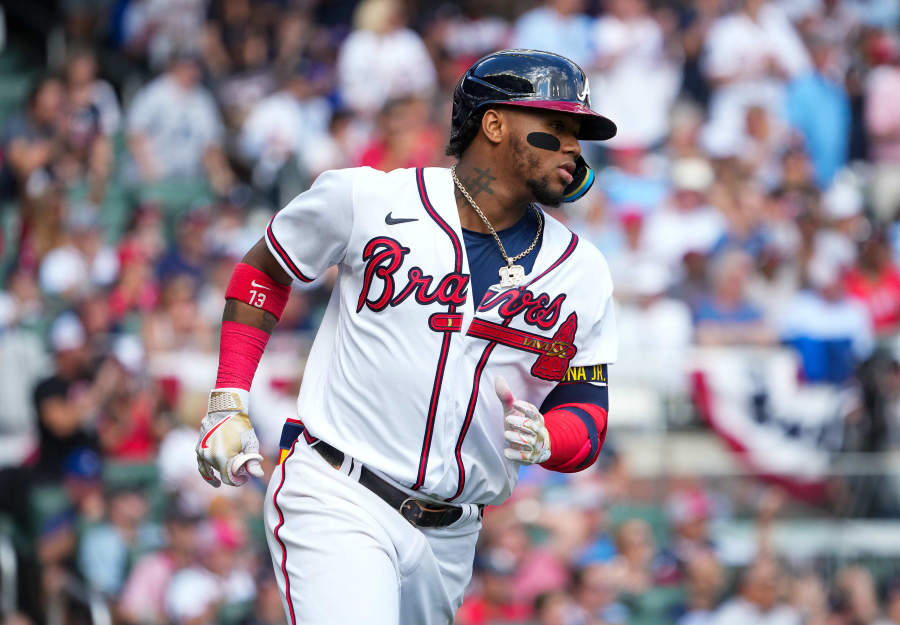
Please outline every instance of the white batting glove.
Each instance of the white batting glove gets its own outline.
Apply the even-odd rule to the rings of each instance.
[[[507,459],[525,464],[532,464],[541,463],[549,459],[551,455],[549,433],[545,425],[543,416],[533,404],[522,400],[515,399],[506,381],[501,377],[496,377],[495,382],[495,390],[503,405],[504,413],[504,437],[508,446],[504,449],[504,454]]]
[[[222,482],[232,486],[240,486],[246,483],[250,475],[260,478],[264,475],[260,462],[263,458],[259,451],[259,442],[251,423],[247,411],[249,392],[243,389],[227,388],[219,388],[211,390],[208,403],[208,412],[201,424],[200,440],[195,447],[200,475],[211,485],[218,488]]]

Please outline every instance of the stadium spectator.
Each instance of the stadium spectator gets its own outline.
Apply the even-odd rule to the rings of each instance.
[[[764,207],[766,199],[763,191],[756,182],[749,181],[736,184],[733,192],[720,194],[719,198],[727,223],[726,229],[709,254],[713,256],[729,250],[742,250],[752,258],[758,258],[768,243],[769,234],[763,219]]]
[[[45,314],[45,304],[36,277],[33,272],[22,266],[15,266],[9,269],[6,281],[6,290],[0,293],[0,327],[11,329],[21,325],[26,327],[35,323]]]
[[[818,574],[812,571],[802,572],[794,577],[790,591],[790,603],[799,613],[805,624],[814,625],[829,623],[829,598],[822,580]]]
[[[595,54],[592,64],[596,70],[591,74],[592,94],[592,105],[612,119],[616,119],[620,131],[606,144],[613,148],[639,148],[645,150],[658,147],[668,131],[668,114],[676,96],[681,81],[680,64],[667,56],[661,27],[651,16],[645,0],[610,0],[605,3],[607,12],[597,20],[593,33]]]
[[[55,354],[56,372],[38,383],[34,390],[34,400],[38,422],[38,447],[32,470],[37,481],[57,482],[62,475],[65,462],[71,453],[84,449],[98,451],[98,444],[91,422],[95,415],[100,393],[92,386],[91,355],[88,350],[83,325],[73,313],[66,313],[55,321],[51,330],[52,343]]]
[[[201,209],[193,211],[183,216],[177,225],[175,244],[160,258],[156,267],[156,272],[162,282],[171,278],[184,275],[194,281],[195,286],[199,286],[204,280],[206,271],[206,264],[210,257],[210,253],[203,236],[211,220],[207,212]]]
[[[37,197],[47,192],[57,174],[58,160],[63,150],[65,103],[65,93],[62,80],[50,74],[38,81],[29,92],[25,111],[13,116],[7,123],[2,142],[4,160],[14,177],[21,197]]]
[[[70,115],[80,120],[80,124],[92,126],[96,124],[103,135],[109,136],[119,129],[121,118],[121,112],[116,94],[111,84],[98,77],[98,71],[96,54],[92,49],[84,47],[75,47],[66,58],[65,79]]]
[[[121,114],[115,93],[111,85],[97,76],[97,64],[95,54],[89,49],[76,49],[68,56],[65,71],[67,117],[65,133],[67,147],[61,175],[69,187],[86,181],[88,188],[88,200],[98,206],[104,197],[108,180],[113,170],[113,154],[112,135],[119,128]]]
[[[724,584],[724,576],[721,564],[711,552],[704,552],[689,560],[686,569],[686,597],[685,606],[675,609],[676,619],[676,625],[707,625],[711,622],[720,598]]]
[[[659,160],[653,158],[638,147],[611,151],[611,165],[600,173],[598,181],[607,199],[611,213],[615,214],[625,209],[630,210],[637,206],[646,214],[654,213],[663,202],[669,189],[667,181],[659,166]]]
[[[704,154],[699,144],[699,138],[704,118],[704,112],[695,104],[687,100],[681,100],[673,104],[669,117],[668,129],[669,133],[666,142],[661,150],[670,162],[689,157],[702,157]]]
[[[703,70],[703,54],[706,40],[710,29],[715,23],[720,14],[721,9],[720,4],[717,0],[707,0],[698,2],[689,7],[683,7],[679,22],[679,41],[683,54],[683,66],[681,90],[686,97],[705,108],[710,96],[710,87]]]
[[[214,188],[223,191],[229,187],[233,176],[222,150],[223,134],[222,124],[213,96],[200,83],[200,69],[196,57],[181,52],[171,60],[166,71],[139,91],[130,105],[127,126],[129,147],[136,162],[141,181],[147,183],[161,180],[200,176],[205,172]]]
[[[193,49],[202,38],[206,14],[206,0],[138,0],[127,4],[121,10],[122,30],[122,38],[126,51],[136,57],[147,59],[152,68],[158,70],[165,66],[174,53],[180,50]]]
[[[517,596],[512,581],[515,565],[509,554],[497,550],[488,552],[475,561],[474,573],[480,581],[480,588],[477,594],[469,595],[457,613],[457,622],[461,625],[488,625],[499,622],[524,622],[531,614],[531,606],[521,602],[521,598]]]
[[[436,162],[442,150],[444,137],[428,120],[428,104],[420,98],[409,97],[387,102],[379,117],[379,131],[372,142],[364,148],[359,158],[359,165],[372,167],[384,171],[407,167],[419,167]]]
[[[725,231],[726,222],[720,210],[709,204],[708,192],[714,180],[714,171],[706,160],[695,158],[685,158],[674,162],[671,167],[670,176],[673,187],[670,198],[658,212],[649,216],[646,226],[646,245],[652,256],[675,272],[679,272],[685,255],[692,251],[705,255],[710,253]]]
[[[856,364],[866,359],[871,353],[874,346],[871,322],[868,312],[862,304],[846,296],[843,286],[840,269],[832,259],[816,257],[809,263],[808,276],[811,288],[795,295],[784,312],[779,328],[780,339],[796,350],[801,359],[803,377],[806,381],[839,384],[845,382],[852,373]]]
[[[747,300],[746,286],[752,266],[752,258],[738,249],[724,253],[716,259],[712,268],[711,289],[707,296],[700,302],[694,313],[697,343],[703,345],[772,345],[775,341],[774,331],[766,325],[762,312]]]
[[[548,50],[569,58],[584,68],[590,67],[597,48],[593,38],[591,18],[584,13],[585,5],[584,0],[548,0],[541,5],[522,15],[515,23],[512,38],[511,47],[518,48]]]
[[[220,609],[226,609],[230,606],[253,601],[256,595],[256,583],[249,569],[253,562],[239,556],[246,544],[246,537],[241,529],[222,519],[215,519],[199,528],[198,543],[199,561],[176,572],[172,577],[166,591],[165,604],[168,617],[178,625],[212,624],[217,622],[216,615]]]
[[[609,582],[621,596],[634,598],[643,594],[657,584],[671,583],[673,571],[670,563],[658,553],[650,525],[644,519],[632,518],[621,523],[615,531],[615,542],[618,555],[609,564],[606,570]]]
[[[761,250],[756,260],[756,270],[748,280],[746,291],[749,302],[761,311],[766,324],[770,327],[775,327],[786,304],[798,290],[800,281],[799,270],[794,260],[787,256],[786,252],[769,240]]]
[[[625,605],[617,601],[617,589],[612,583],[610,566],[606,564],[594,563],[575,569],[572,578],[572,594],[575,600],[580,616],[580,622],[589,623],[598,622],[610,625],[623,625],[628,622],[629,613]]]
[[[821,205],[825,224],[815,235],[813,251],[815,255],[829,258],[842,269],[847,269],[855,263],[857,258],[859,240],[866,236],[869,225],[863,213],[864,204],[862,194],[853,175],[848,172],[842,172],[833,182],[823,195]]]
[[[711,538],[709,525],[712,515],[712,501],[701,485],[685,479],[682,484],[676,486],[666,501],[666,510],[669,523],[673,531],[667,551],[679,566],[681,574],[688,574],[693,560],[710,556],[714,557],[714,544]],[[705,572],[701,570],[697,572],[701,575]]]
[[[619,214],[619,225],[612,218],[608,222],[597,219],[603,213],[599,210],[592,211],[593,222],[591,226],[579,224],[575,226],[603,250],[609,264],[611,273],[618,286],[616,290],[616,299],[621,302],[633,302],[637,298],[639,287],[635,282],[635,273],[643,266],[658,264],[647,249],[644,231],[646,218],[639,207],[622,207]],[[602,235],[606,238],[598,240]]]
[[[419,35],[407,27],[403,6],[396,0],[365,0],[357,6],[354,16],[354,30],[344,41],[340,49],[337,62],[338,82],[343,103],[357,114],[372,119],[389,100],[408,96],[428,98],[436,85],[436,75],[433,63]]]
[[[727,601],[717,610],[710,621],[710,625],[800,625],[801,621],[800,616],[795,610],[784,602],[782,596],[784,589],[784,576],[777,562],[766,556],[754,561],[741,572],[740,576],[738,596]]]
[[[151,356],[157,353],[178,350],[197,349],[202,350],[209,349],[214,344],[215,338],[211,328],[199,313],[194,281],[191,276],[185,273],[177,273],[163,283],[158,306],[146,321],[143,328],[145,344],[148,352]]]
[[[623,353],[617,362],[615,372],[618,379],[656,390],[665,394],[679,395],[686,392],[686,375],[684,364],[688,354],[693,336],[693,327],[690,309],[684,302],[667,296],[666,293],[671,285],[671,273],[668,268],[657,263],[645,261],[633,267],[618,284],[626,285],[629,300],[618,298],[617,323],[621,338],[620,347]],[[646,367],[645,354],[652,349],[658,366],[651,369]]]
[[[7,365],[3,367],[3,374],[0,378],[0,390],[7,399],[0,408],[0,428],[4,433],[0,440],[0,467],[15,467],[21,465],[32,452],[36,444],[37,419],[33,391],[37,382],[44,378],[50,367],[50,359],[45,352],[42,338],[30,329],[41,321],[43,314],[43,302],[35,281],[30,272],[14,267],[9,273],[6,285],[8,292],[0,292],[0,363],[15,363],[15,367]]]
[[[796,3],[801,15],[791,15],[792,19],[805,34],[816,34],[828,43],[835,45],[842,45],[846,42],[856,41],[861,25],[862,12],[859,4],[852,2],[842,2],[838,0],[820,0],[810,3]],[[840,63],[847,64],[846,49],[839,52],[841,58]]]
[[[847,294],[863,303],[869,311],[873,328],[877,335],[886,336],[896,332],[900,323],[900,271],[892,262],[890,246],[884,233],[875,231],[862,243],[856,264],[845,272],[844,279]]]
[[[742,0],[738,11],[718,18],[709,30],[706,42],[705,73],[713,88],[709,109],[710,119],[704,133],[704,144],[713,157],[724,157],[738,154],[742,122],[747,106],[759,105],[776,115],[781,115],[786,80],[806,70],[809,65],[808,55],[794,27],[783,13],[779,4],[765,0]]]
[[[39,281],[41,289],[45,294],[74,302],[98,289],[110,286],[116,279],[119,268],[119,262],[115,250],[104,244],[99,222],[95,216],[89,213],[72,215],[67,224],[65,241],[47,253],[41,261],[39,272]]]
[[[79,568],[87,581],[95,588],[109,596],[114,596],[121,591],[129,564],[136,554],[160,547],[159,528],[146,522],[148,503],[140,490],[122,489],[108,494],[108,521],[86,528],[80,540],[78,556]]]
[[[122,322],[130,313],[147,314],[156,306],[159,294],[159,287],[154,278],[154,274],[149,257],[137,242],[121,244],[118,254],[120,269],[118,280],[112,288],[108,298],[108,303],[110,318],[115,322]]]
[[[809,38],[808,44],[812,65],[807,72],[797,75],[787,86],[786,108],[789,122],[802,136],[814,168],[816,182],[820,188],[828,188],[837,172],[847,161],[851,120],[850,102],[843,83],[843,73],[836,57],[841,45],[827,41],[821,33]]]
[[[431,35],[439,42],[439,46],[448,56],[451,63],[447,68],[454,73],[447,82],[441,80],[443,87],[452,88],[461,73],[476,60],[494,50],[506,48],[511,34],[511,28],[508,22],[500,16],[492,14],[490,10],[477,0],[463,0],[453,13],[437,20]]]
[[[141,625],[145,623],[160,624],[165,623],[164,604],[166,591],[175,572],[194,563],[196,555],[196,528],[201,516],[184,510],[179,506],[175,505],[168,509],[165,520],[164,531],[165,547],[159,550],[147,553],[137,559],[126,580],[119,601],[119,610],[127,625]]]
[[[790,146],[788,145],[789,134],[785,124],[764,107],[757,105],[748,105],[744,111],[743,123],[735,152],[735,165],[741,169],[740,175],[742,179],[754,180],[765,189],[772,189],[781,182],[782,168],[782,156]]]
[[[879,617],[879,606],[874,581],[869,570],[862,566],[851,566],[843,567],[837,574],[835,584],[838,594],[844,598],[850,617],[850,622],[859,623],[872,623]]]
[[[884,619],[879,619],[875,625],[900,625],[900,584],[900,580],[893,578],[886,584],[885,593],[885,602],[886,606]]]
[[[273,184],[281,168],[292,158],[297,158],[297,165],[313,176],[320,172],[319,157],[315,153],[328,134],[331,114],[331,107],[327,100],[319,94],[309,67],[297,67],[284,78],[281,89],[275,93],[258,99],[252,107],[242,125],[240,139],[242,157],[253,166],[253,183],[260,188],[268,188]]]
[[[900,116],[896,104],[900,91],[900,44],[896,39],[896,33],[892,36],[885,32],[876,35],[872,42],[878,64],[870,73],[865,84],[865,118],[874,169],[872,176],[872,199],[873,207],[878,218],[885,221],[896,219],[900,205],[900,182],[896,173],[900,160]]]

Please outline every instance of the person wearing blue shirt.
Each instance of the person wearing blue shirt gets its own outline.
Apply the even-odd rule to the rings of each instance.
[[[837,171],[844,165],[847,160],[851,118],[850,102],[844,87],[829,75],[835,51],[828,42],[814,38],[810,43],[810,50],[814,65],[812,70],[797,77],[787,87],[786,106],[789,123],[804,137],[807,152],[812,160],[816,182],[820,188],[828,187]]]
[[[515,24],[513,36],[513,47],[520,48],[546,50],[566,57],[585,68],[589,67],[593,61],[594,49],[592,39],[593,19],[583,12],[584,4],[583,0],[548,0],[544,5],[523,14]]]
[[[712,268],[712,291],[699,301],[694,311],[694,318],[697,343],[703,345],[769,345],[775,343],[775,335],[765,322],[762,311],[748,301],[745,292],[746,282],[752,270],[752,258],[741,250],[731,249],[720,254]]]

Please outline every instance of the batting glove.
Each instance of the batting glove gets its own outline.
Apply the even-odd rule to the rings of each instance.
[[[211,485],[218,488],[222,482],[232,486],[240,486],[246,483],[250,475],[260,478],[264,475],[260,462],[263,458],[259,451],[259,442],[247,413],[249,391],[227,387],[211,390],[208,403],[208,412],[201,424],[200,439],[196,447],[199,473]]]
[[[545,425],[543,416],[533,404],[522,400],[516,400],[505,380],[501,377],[497,377],[495,381],[495,390],[502,403],[504,411],[504,437],[507,445],[503,452],[507,459],[525,464],[539,464],[549,459],[551,455],[549,433]]]

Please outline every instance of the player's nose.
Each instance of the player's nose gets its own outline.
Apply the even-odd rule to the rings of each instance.
[[[561,138],[561,146],[560,150],[565,154],[571,156],[573,160],[577,159],[581,154],[581,146],[574,134],[565,133],[567,134]]]

